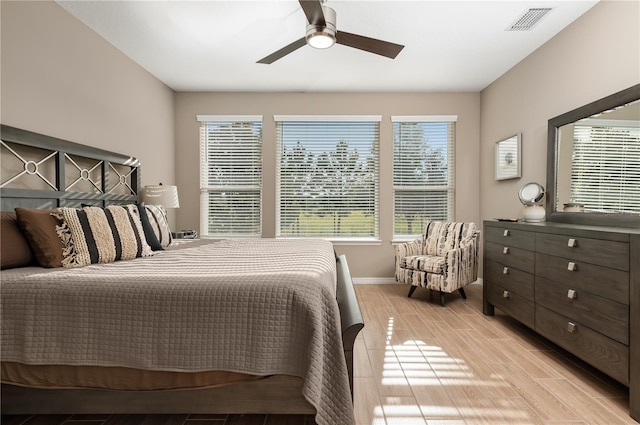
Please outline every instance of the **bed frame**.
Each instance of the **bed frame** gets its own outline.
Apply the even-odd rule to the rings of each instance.
[[[4,125],[0,126],[2,156],[0,190],[1,211],[11,211],[17,207],[35,208],[78,207],[83,204],[102,205],[136,203],[140,189],[140,162],[135,158]],[[302,378],[276,375],[267,378],[234,384],[218,388],[153,391],[123,391],[88,389],[39,389],[3,384],[0,410],[4,414],[69,414],[106,413],[117,414],[132,413],[289,414],[315,414],[315,409],[302,395]],[[353,351],[356,337],[364,325],[345,255],[336,258],[337,270],[337,299],[340,311],[343,343],[351,391],[353,397]]]

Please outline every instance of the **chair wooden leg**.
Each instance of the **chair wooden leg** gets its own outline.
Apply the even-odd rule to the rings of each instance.
[[[407,296],[410,298],[413,294],[417,287],[418,286],[411,286],[411,287]]]
[[[462,288],[459,288],[458,290],[460,293],[463,299],[467,299],[464,289],[464,288],[460,287]]]
[[[440,292],[440,300],[441,306],[445,307],[445,292],[441,291]]]

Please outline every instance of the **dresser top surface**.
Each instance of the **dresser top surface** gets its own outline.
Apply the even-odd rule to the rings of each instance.
[[[504,228],[525,230],[544,233],[587,233],[598,232],[603,234],[620,235],[640,235],[640,228],[612,227],[605,226],[583,225],[552,222],[541,222],[537,223],[517,221],[519,222],[492,220],[485,220],[483,224]]]

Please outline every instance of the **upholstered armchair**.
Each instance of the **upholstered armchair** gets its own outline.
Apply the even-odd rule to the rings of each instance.
[[[441,305],[445,306],[445,294],[458,290],[462,297],[466,299],[464,286],[476,280],[478,271],[478,254],[479,234],[475,223],[429,221],[425,226],[424,231],[421,237],[411,242],[395,245],[395,261],[396,265],[395,278],[398,283],[411,285],[408,295],[410,298],[418,286],[439,292]]]

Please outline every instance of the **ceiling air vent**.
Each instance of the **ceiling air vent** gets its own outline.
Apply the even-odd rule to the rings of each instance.
[[[551,8],[531,8],[527,10],[511,24],[507,27],[506,31],[526,31],[531,30],[536,23],[550,11],[553,9]]]

